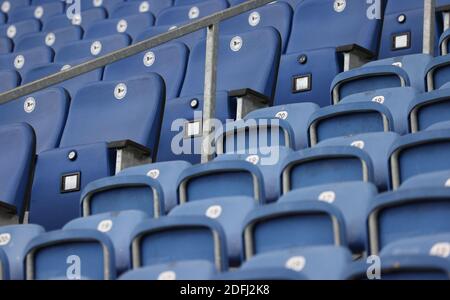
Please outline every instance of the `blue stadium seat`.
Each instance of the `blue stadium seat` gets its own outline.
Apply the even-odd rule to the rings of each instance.
[[[379,60],[368,63],[363,66],[337,75],[334,79],[331,85],[331,92],[334,104],[338,103],[341,99],[353,94],[376,90],[380,89],[411,86],[419,92],[424,92],[426,89],[424,80],[426,72],[427,66],[430,62],[432,58],[428,55],[424,54],[416,54],[407,56],[390,58]]]
[[[389,111],[393,119],[393,131],[394,131],[402,135],[409,132],[409,123],[408,125],[409,109],[410,105],[418,95],[417,91],[413,88],[409,87],[401,87],[397,88],[389,88],[370,91],[350,95],[342,99],[339,103],[370,102],[368,101],[380,103],[385,106]]]
[[[0,188],[0,223],[15,223],[23,221],[24,214],[29,202],[29,191],[32,179],[33,171],[35,160],[35,136],[32,127],[27,124],[21,123],[16,123],[0,127],[0,142],[2,146],[0,152],[0,179],[1,183]]]
[[[332,246],[312,246],[312,247],[284,249],[260,254],[252,257],[241,266],[240,270],[258,270],[266,268],[285,268],[303,275],[307,278],[313,280],[338,280],[342,279],[342,273],[346,267],[352,260],[351,252],[347,248]]]
[[[426,173],[446,170],[450,169],[450,161],[447,152],[450,145],[450,136],[448,128],[447,129],[435,130],[425,131],[400,137],[397,140],[393,145],[390,152],[389,164],[391,180],[391,188],[395,189],[399,187],[405,180],[414,176]]]
[[[5,92],[16,87],[20,84],[21,78],[18,72],[17,72],[13,70],[1,70],[0,73],[0,81],[1,83],[0,88],[0,92]]]
[[[216,270],[214,266],[211,262],[204,260],[193,260],[191,261],[183,261],[166,264],[153,265],[148,267],[139,268],[129,271],[121,276],[118,280],[208,280],[212,278],[212,276],[216,274]]]
[[[15,46],[15,51],[21,51],[26,50],[37,47],[46,46],[51,47],[54,51],[58,52],[60,48],[66,45],[66,44],[80,40],[82,36],[82,31],[79,27],[69,26],[71,27],[66,27],[49,32],[42,32],[26,34],[18,40]]]
[[[61,135],[64,128],[69,107],[69,99],[66,93],[60,88],[50,88],[0,105],[0,125],[5,125],[17,122],[23,122],[27,123],[33,127],[36,137],[36,153],[40,153],[46,150],[54,149],[59,146]]]
[[[373,182],[373,164],[368,154],[364,151],[356,147],[350,146],[330,146],[328,147],[316,147],[293,153],[286,158],[282,166],[282,171],[280,174],[282,182],[282,194],[286,193],[291,190],[329,183],[337,183],[351,181],[356,181]]]
[[[146,214],[140,211],[134,211],[130,210],[126,211],[107,213],[76,219],[71,221],[64,226],[63,230],[85,230],[83,229],[97,230],[109,237],[114,247],[116,269],[118,274],[119,274],[131,268],[130,255],[131,234],[138,224],[145,220],[147,216]]]
[[[97,8],[103,8],[110,14],[112,13],[117,5],[122,3],[125,1],[123,0],[81,0],[81,10],[83,11],[88,9]]]
[[[378,42],[376,38],[381,28],[381,20],[367,18],[368,5],[365,1],[353,0],[347,0],[345,5],[341,5],[337,2],[328,0],[306,0],[299,3],[294,13],[292,29],[286,52],[281,59],[275,99],[275,105],[300,102],[314,102],[322,106],[330,105],[330,96],[324,87],[329,87],[335,75],[343,70],[341,55],[350,45],[357,45],[366,49],[371,53],[366,53],[369,57],[377,52]],[[380,1],[383,6],[385,1]],[[328,22],[323,22],[324,17]],[[323,16],[318,19],[317,15]]]
[[[5,24],[6,22],[7,17],[4,13],[0,11],[0,24]]]
[[[52,61],[53,57],[53,52],[50,48],[46,47],[37,47],[37,48],[16,52],[10,54],[6,54],[0,55],[0,69],[6,69],[15,70],[22,76],[27,72],[38,65],[48,63]]]
[[[114,81],[91,84],[80,90],[72,101],[65,128],[58,149],[47,151],[40,154],[36,168],[32,194],[30,218],[31,222],[41,224],[48,229],[54,229],[62,227],[66,222],[80,215],[80,192],[89,182],[104,177],[113,175],[116,156],[116,149],[131,147],[144,156],[149,155],[155,149],[164,99],[164,84],[161,78],[155,74],[149,74],[141,77],[132,78],[126,81]],[[59,211],[53,215],[52,211]],[[146,109],[142,110],[145,105]]]
[[[9,272],[11,280],[24,280],[24,261],[26,253],[25,248],[31,240],[43,233],[44,229],[38,225],[28,224],[18,225],[0,226],[0,248],[6,255],[9,261]]]
[[[0,37],[6,37],[10,38],[13,42],[15,42],[20,38],[26,34],[35,32],[39,32],[41,28],[41,23],[37,20],[27,20],[19,22],[13,24],[9,24],[1,25],[0,28]]]
[[[340,103],[336,105],[324,107],[312,114],[308,127],[310,141],[310,145],[313,146],[322,141],[332,138],[357,135],[358,134],[393,131],[394,123],[392,116],[389,110],[381,104],[373,102],[353,102],[351,103]]]
[[[30,1],[28,0],[0,0],[0,8],[3,13],[8,14],[17,8],[21,7],[28,6]]]
[[[354,253],[361,253],[365,251],[367,236],[366,229],[364,225],[366,220],[366,212],[372,199],[377,193],[377,189],[372,183],[354,182],[320,185],[307,188],[297,189],[286,194],[279,199],[280,203],[286,202],[305,201],[314,200],[331,203],[341,211],[345,219],[347,239],[350,247]]]
[[[179,204],[219,197],[247,196],[254,199],[256,203],[265,203],[264,183],[262,174],[258,167],[247,161],[238,160],[236,161],[215,161],[204,164],[195,165],[187,169],[181,173],[177,184],[178,188],[178,198]]]
[[[450,120],[450,89],[442,89],[438,90],[434,90],[417,96],[411,104],[409,108],[409,114],[408,118],[410,123],[411,132],[415,132],[423,130],[437,123]]]
[[[12,42],[9,38],[5,37],[0,37],[0,54],[3,54],[10,53],[13,47],[13,43]]]
[[[54,231],[42,234],[32,240],[26,247],[25,276],[27,280],[50,280],[54,279],[63,280],[78,280],[82,279],[99,280],[108,280],[115,279],[116,275],[115,262],[115,253],[113,244],[106,235],[96,230],[66,230]]]
[[[216,144],[218,154],[235,152],[256,147],[270,147],[283,146],[298,150],[303,149],[308,147],[308,138],[307,127],[310,117],[319,107],[313,103],[298,103],[264,108],[255,110],[246,115],[243,121],[241,120],[232,123],[228,123],[226,129],[218,133]],[[251,145],[252,142],[258,145]],[[275,132],[279,132],[278,136]],[[266,131],[268,136],[265,135]]]
[[[234,17],[224,21],[220,25],[220,30],[221,34],[237,34],[241,32],[256,29],[267,26],[272,26],[280,33],[282,45],[282,53],[284,53],[286,49],[291,27],[292,15],[293,13],[291,8],[287,3],[281,2],[273,2],[261,7]]]
[[[244,260],[249,260],[252,256],[273,251],[299,247],[326,245],[346,246],[347,242],[345,232],[345,225],[343,217],[340,211],[331,204],[317,201],[312,201],[287,202],[271,204],[259,207],[248,214],[243,224],[243,238],[244,242],[243,251]]]
[[[149,217],[157,218],[165,213],[163,190],[157,181],[144,175],[130,175],[128,176],[115,176],[102,178],[91,182],[84,188],[81,197],[81,202],[82,216],[85,217],[102,213],[127,210],[139,210],[144,213]]]
[[[242,247],[242,230],[243,222],[248,213],[255,209],[257,205],[252,197],[224,197],[218,197],[201,201],[190,202],[176,207],[170,212],[169,216],[206,216],[211,219],[215,220],[220,223],[225,233],[228,250],[229,260],[230,266],[239,266],[241,261]]]
[[[376,255],[389,244],[404,239],[450,232],[450,222],[448,216],[450,209],[450,189],[446,188],[422,188],[418,189],[408,189],[382,194],[372,199],[372,204],[369,210],[368,219],[369,245],[370,253]]]
[[[433,257],[418,255],[407,255],[405,256],[385,256],[380,258],[381,266],[380,274],[381,280],[450,280],[450,263],[445,259],[438,257]],[[367,272],[371,264],[364,262],[366,261],[361,261],[349,265],[348,269],[344,272],[344,277],[348,280],[368,280]],[[377,279],[376,276],[372,279]],[[370,275],[375,276],[375,274]]]
[[[299,273],[285,268],[284,267],[280,268],[269,268],[247,269],[239,269],[228,272],[221,273],[213,277],[213,280],[226,280],[230,281],[247,280],[271,281],[278,280],[306,280],[309,279]]]
[[[259,168],[263,177],[266,202],[273,202],[277,200],[280,194],[280,184],[279,175],[281,172],[281,166],[284,160],[292,151],[291,149],[283,147],[274,147],[270,148],[259,148],[254,152],[250,151],[246,154],[242,154],[230,153],[218,156],[215,161],[228,161],[244,160],[253,164]]]
[[[171,7],[173,0],[131,0],[133,1],[128,1],[117,5],[111,15],[112,18],[124,17],[126,16],[138,14],[151,14],[156,17],[159,13],[159,12],[166,8]]]
[[[0,281],[3,280],[9,280],[9,265],[6,254],[0,248]]]
[[[443,170],[445,171],[431,172],[414,176],[406,180],[401,184],[399,188],[402,189],[420,188],[425,187],[450,187],[450,170]]]
[[[67,27],[73,26],[80,27],[85,30],[92,24],[98,21],[105,19],[107,15],[106,11],[103,8],[99,7],[98,8],[94,8],[82,11],[80,14],[76,14],[71,17],[73,18],[68,18],[66,14],[55,16],[46,21],[43,25],[42,31],[52,31]]]
[[[155,220],[147,220],[138,225],[132,235],[133,239],[131,248],[133,269],[141,267],[162,264],[193,260],[205,260],[214,264],[215,269],[220,272],[228,270],[227,251],[224,232],[219,223],[206,217],[166,217]]]
[[[398,134],[391,132],[387,132],[385,133],[374,133],[362,134],[345,137],[340,137],[326,140],[318,144],[317,146],[353,146],[362,149],[370,156],[374,170],[374,182],[381,191],[387,190],[389,185],[389,176],[388,161],[391,148],[395,141],[399,138]]]
[[[166,99],[172,99],[178,97],[183,83],[189,54],[187,47],[179,42],[174,42],[159,46],[153,49],[146,51],[134,56],[127,58],[106,66],[104,71],[103,80],[117,80],[124,79],[141,74],[145,74],[151,72],[157,73],[163,77],[166,85]]]
[[[127,34],[134,40],[141,32],[149,27],[153,26],[154,20],[154,16],[147,14],[139,14],[137,15],[133,15],[120,18],[108,19],[101,21],[95,23],[88,27],[84,35],[84,39],[88,39],[99,38],[110,35],[121,33]]]
[[[61,1],[54,1],[51,3],[46,3],[41,5],[35,6],[22,7],[18,9],[13,10],[12,12],[8,14],[8,23],[14,23],[26,20],[34,19],[39,20],[44,23],[50,18],[55,15],[64,14],[64,3]]]
[[[276,68],[280,51],[279,36],[272,27],[246,32],[238,36],[223,36],[219,38],[218,60],[217,69],[216,118],[222,122],[228,119],[236,119],[236,103],[235,98],[251,89],[271,99],[275,81]],[[200,144],[201,140],[196,133],[195,128],[200,129],[199,123],[196,121],[203,107],[203,93],[205,44],[202,40],[190,54],[185,80],[179,98],[171,100],[166,103],[158,157],[158,161],[177,160],[186,160],[192,162],[199,162]],[[173,150],[171,146],[173,138],[175,143],[183,147]],[[188,127],[195,130],[184,132],[184,127],[190,122]]]
[[[128,176],[145,175],[157,181],[160,185],[163,191],[165,212],[168,212],[178,204],[178,187],[173,183],[178,181],[180,174],[191,166],[188,162],[182,161],[172,161],[168,162],[164,162],[149,164],[128,168],[125,169],[117,174],[117,176]]]
[[[450,55],[446,54],[448,55],[436,57],[431,60],[426,67],[425,73],[426,89],[429,92],[433,90],[440,89],[448,88],[448,83],[450,76]]]

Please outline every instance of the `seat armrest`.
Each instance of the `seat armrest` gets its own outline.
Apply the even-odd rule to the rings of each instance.
[[[369,50],[359,45],[355,44],[348,44],[350,45],[345,45],[337,47],[336,50],[337,53],[343,54],[344,58],[344,71],[346,71],[359,67],[372,60],[375,56],[375,54]]]
[[[129,140],[124,140],[120,141],[116,141],[108,143],[108,148],[114,150],[116,153],[116,167],[115,174],[126,168],[138,165],[150,163],[152,162],[151,150],[144,146],[133,141]]]
[[[258,92],[249,88],[234,90],[229,92],[229,96],[236,99],[237,103],[236,120],[243,119],[246,115],[252,111],[257,109],[262,108],[269,106],[271,99],[265,95]]]

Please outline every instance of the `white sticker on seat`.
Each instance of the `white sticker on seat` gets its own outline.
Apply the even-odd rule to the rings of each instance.
[[[22,69],[25,63],[25,57],[22,55],[18,55],[14,60],[14,65],[16,69]]]
[[[7,13],[10,11],[11,7],[11,5],[9,1],[4,1],[2,4],[1,8],[2,12]]]
[[[100,54],[100,53],[102,49],[102,45],[100,41],[94,41],[91,45],[91,46],[90,50],[92,55],[96,56],[96,55]]]
[[[72,25],[81,25],[82,21],[82,16],[79,14],[74,14],[72,18]]]
[[[45,44],[50,47],[56,42],[56,37],[54,33],[51,32],[47,34],[45,38]]]
[[[240,36],[236,36],[232,38],[230,42],[230,47],[232,51],[236,52],[240,50],[242,48],[243,42],[242,38]]]
[[[335,201],[336,197],[336,195],[334,191],[324,191],[318,196],[318,200],[323,202],[332,203]]]
[[[114,95],[117,100],[121,100],[122,99],[126,96],[127,92],[127,88],[126,84],[122,83],[120,83],[115,87],[114,91]]]
[[[42,6],[38,6],[38,8],[37,6],[34,12],[34,17],[37,19],[41,19],[44,14],[44,8]]]
[[[222,207],[219,205],[212,205],[214,206],[210,206],[206,211],[206,214],[205,214],[208,218],[215,219],[219,218],[222,213]]]
[[[372,102],[376,102],[382,104],[384,103],[385,99],[385,97],[381,95],[380,96],[376,96],[372,98]]]
[[[158,169],[153,169],[147,172],[147,176],[151,178],[156,179],[160,176],[160,170]]]
[[[301,272],[304,268],[306,263],[306,259],[302,256],[295,256],[290,258],[286,261],[285,266],[286,268],[297,272]]]
[[[334,3],[334,9],[335,11],[340,13],[341,12],[345,10],[346,6],[346,0],[335,0]]]
[[[103,4],[103,0],[93,0],[93,4],[95,7],[99,7]]]
[[[109,220],[104,220],[99,223],[97,227],[97,230],[104,233],[109,232],[112,228],[113,224],[112,220],[107,219]]]
[[[143,62],[146,67],[149,67],[153,65],[155,61],[156,58],[154,53],[151,51],[150,51],[146,53],[145,54],[143,58]]]
[[[395,62],[391,64],[394,66],[396,66],[402,68],[403,67],[402,62]]]
[[[259,13],[260,12],[254,11],[256,12],[252,12],[249,16],[248,21],[250,25],[251,26],[255,27],[256,26],[260,23],[261,17]]]
[[[118,33],[123,33],[127,30],[128,26],[128,24],[126,20],[124,19],[120,19],[122,20],[118,21],[116,28]]]
[[[275,116],[276,118],[284,120],[288,118],[288,112],[286,111],[281,111],[277,112]]]
[[[11,39],[15,37],[17,33],[17,30],[15,25],[10,25],[7,29],[7,33],[6,31],[7,37],[11,38]]]
[[[247,157],[246,160],[246,161],[251,163],[255,165],[257,165],[259,163],[260,159],[258,155],[251,155]]]
[[[170,31],[176,29],[177,27],[178,26],[174,25],[170,27],[169,26],[168,31]]]
[[[61,69],[61,71],[64,71],[71,68],[71,65],[68,64],[64,65]]]
[[[150,8],[149,2],[147,1],[142,1],[139,7],[139,12],[142,13],[148,12]]]
[[[188,15],[189,19],[195,19],[199,17],[200,11],[198,7],[194,6],[195,7],[191,7],[191,9],[189,11]]]
[[[11,235],[8,233],[3,233],[1,234],[0,235],[0,246],[6,246],[11,240]]]
[[[450,187],[450,178],[448,179],[447,180],[445,184],[445,187]]]
[[[165,271],[161,273],[160,273],[157,279],[158,280],[176,280],[176,273],[173,271]]]
[[[430,250],[430,255],[432,256],[436,256],[446,258],[450,256],[450,243],[446,242],[440,242],[442,243],[438,243],[434,244]]]
[[[360,149],[364,149],[365,145],[365,142],[361,140],[356,140],[358,141],[353,141],[350,145],[352,146]]]
[[[36,105],[36,101],[34,97],[29,97],[25,99],[24,104],[24,111],[27,113],[32,113],[35,109]]]

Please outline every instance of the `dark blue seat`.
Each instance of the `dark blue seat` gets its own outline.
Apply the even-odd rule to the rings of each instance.
[[[410,189],[400,190],[393,192],[381,194],[373,199],[368,215],[368,225],[370,253],[376,255],[387,246],[392,243],[403,239],[407,239],[446,233],[450,232],[450,222],[448,216],[450,209],[450,190],[447,188],[421,188],[419,189]]]
[[[182,261],[199,260],[206,260],[213,264],[215,269],[219,272],[228,270],[227,249],[225,235],[222,228],[219,223],[206,217],[173,217],[161,218],[157,220],[147,220],[138,225],[133,234],[132,244],[131,248],[132,254],[132,263],[133,269],[148,266],[162,264],[168,264]]]
[[[12,42],[9,38],[5,37],[0,37],[0,54],[3,54],[10,53],[13,47],[13,43]]]
[[[159,13],[159,12],[166,8],[171,7],[173,0],[133,0],[122,3],[119,3],[114,9],[111,14],[112,18],[124,17],[126,16],[138,14],[151,14],[156,17]]]
[[[409,114],[408,118],[410,123],[411,132],[416,132],[421,131],[437,123],[450,120],[450,89],[444,89],[434,90],[417,96],[409,107]]]
[[[450,170],[446,170],[442,171],[432,172],[414,176],[406,180],[401,184],[399,188],[402,189],[420,188],[425,187],[450,187]]]
[[[115,265],[118,275],[131,268],[130,255],[131,234],[139,223],[140,223],[147,218],[146,214],[140,211],[135,211],[129,210],[119,212],[105,213],[76,219],[71,221],[64,226],[63,230],[82,230],[86,229],[93,230],[97,230],[103,233],[109,237],[114,247],[115,257]]]
[[[22,7],[18,9],[13,10],[12,12],[8,14],[8,23],[14,23],[26,20],[34,19],[39,20],[44,23],[50,18],[55,15],[64,14],[64,3],[61,1],[54,1],[51,3],[44,3],[40,5],[36,5],[26,7]]]
[[[246,261],[256,255],[274,251],[300,247],[328,245],[343,246],[347,245],[344,220],[340,211],[331,204],[317,201],[312,201],[288,202],[271,204],[259,207],[248,214],[243,224],[243,239],[244,243],[243,250],[243,256]]]
[[[9,265],[6,254],[0,248],[0,281],[3,280],[9,280]]]
[[[252,197],[225,197],[217,197],[210,199],[205,199],[201,201],[190,202],[176,207],[170,212],[169,216],[205,216],[220,223],[225,233],[228,251],[230,266],[239,266],[241,261],[242,247],[242,230],[243,222],[248,213],[252,211],[257,205]]]
[[[18,225],[0,226],[0,250],[3,250],[7,257],[9,262],[9,272],[11,280],[24,280],[24,263],[26,252],[26,247],[30,241],[44,232],[44,230],[41,226],[30,224],[26,224],[22,225]]]
[[[117,80],[124,79],[141,74],[145,74],[151,72],[157,73],[163,77],[166,85],[166,99],[172,99],[178,97],[183,83],[188,60],[189,52],[186,46],[177,42],[165,44],[141,53],[137,55],[127,58],[106,66],[104,71],[103,80]]]
[[[450,136],[448,128],[447,129],[433,130],[425,131],[400,137],[397,140],[392,146],[389,156],[389,163],[391,188],[395,189],[399,187],[405,180],[414,176],[426,173],[446,170],[450,169],[450,160],[447,152],[450,145]]]
[[[15,42],[23,36],[29,33],[32,33],[39,32],[41,28],[41,23],[37,20],[26,20],[24,21],[18,22],[13,24],[9,24],[1,25],[0,28],[0,36],[3,37],[7,37],[13,41],[14,42]]]
[[[280,175],[282,182],[281,190],[283,194],[291,190],[318,185],[354,181],[374,182],[374,175],[373,164],[368,154],[364,151],[356,147],[350,146],[329,146],[325,147],[315,147],[290,154],[283,162]]]
[[[65,128],[58,149],[47,151],[40,154],[36,168],[31,203],[30,221],[42,225],[48,229],[54,229],[62,227],[67,221],[80,216],[80,191],[90,182],[100,178],[113,175],[115,170],[116,150],[124,148],[131,144],[136,143],[134,147],[144,156],[149,155],[155,148],[158,138],[162,107],[164,102],[164,84],[161,78],[155,74],[149,74],[141,77],[131,78],[126,81],[113,81],[91,84],[80,90],[72,101]],[[58,214],[51,213],[58,210]]]
[[[171,263],[154,265],[146,267],[134,269],[122,275],[118,280],[210,280],[217,272],[214,266],[211,262],[204,260],[193,260],[191,261],[182,261]]]
[[[77,280],[83,279],[98,280],[108,280],[115,279],[116,275],[115,262],[115,253],[113,244],[107,235],[96,230],[81,229],[77,230],[66,230],[54,231],[42,234],[30,241],[26,248],[25,273],[26,280],[50,280],[54,279]]]
[[[363,1],[347,0],[345,5],[341,5],[337,2],[326,0],[306,0],[299,3],[294,12],[291,35],[287,47],[286,52],[281,59],[278,77],[275,104],[283,104],[301,102],[314,102],[321,106],[325,106],[331,103],[329,94],[325,87],[329,87],[334,77],[343,70],[342,60],[340,51],[350,45],[356,44],[370,51],[369,52],[376,53],[378,44],[376,37],[381,30],[381,20],[367,18],[368,5]],[[328,22],[323,22],[324,17]],[[323,18],[317,18],[318,14]],[[384,5],[384,1],[380,2]]]
[[[37,66],[41,64],[45,64],[51,62],[53,58],[53,52],[50,48],[46,47],[38,47],[36,48],[17,52],[9,54],[0,55],[0,69],[8,69],[15,70],[22,76],[27,72]]]
[[[36,144],[35,135],[31,126],[24,123],[13,123],[15,124],[4,125],[0,127],[0,142],[3,146],[0,151],[0,179],[1,183],[0,188],[0,223],[7,224],[13,222],[13,223],[22,222],[25,211],[29,203],[29,191],[32,178],[35,159],[35,150]]]
[[[125,1],[123,0],[80,0],[81,10],[83,11],[88,9],[97,8],[101,8],[105,9],[110,15],[112,13],[117,5],[122,3]]]
[[[315,200],[330,203],[339,209],[342,213],[345,219],[346,233],[350,248],[356,253],[361,253],[365,251],[367,238],[366,229],[364,225],[366,220],[366,212],[371,202],[371,198],[377,195],[377,189],[373,184],[355,181],[342,183],[321,185],[294,190],[279,198],[279,202],[290,202]]]
[[[5,92],[14,88],[20,85],[21,78],[18,72],[17,72],[13,70],[1,70],[0,73],[0,81],[1,83],[0,88],[0,92]]]
[[[20,7],[28,6],[30,1],[28,0],[0,0],[0,8],[3,13],[7,14],[11,12],[17,8],[22,8]]]
[[[91,24],[104,19],[108,16],[106,12],[103,8],[99,7],[97,8],[93,8],[86,10],[82,11],[78,14],[75,14],[69,19],[66,14],[54,16],[45,22],[42,29],[44,31],[52,31],[60,29],[66,27],[72,27],[70,26],[80,27],[85,31]]]
[[[80,40],[82,36],[82,30],[79,28],[74,26],[66,27],[52,31],[46,32],[30,33],[25,35],[18,40],[15,46],[15,51],[21,51],[31,49],[37,47],[47,46],[52,48],[55,52],[59,51],[61,47],[65,46],[67,43],[71,43]]]

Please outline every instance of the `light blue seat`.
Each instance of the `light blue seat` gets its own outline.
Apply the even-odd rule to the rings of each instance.
[[[417,96],[409,107],[409,114],[408,118],[410,123],[411,132],[415,132],[423,130],[437,123],[450,120],[450,89],[440,89],[438,90],[434,90]]]
[[[201,2],[193,3],[183,3],[183,5],[176,5],[172,7],[168,7],[158,13],[155,25],[159,26],[162,25],[168,25],[172,26],[177,24],[191,22],[196,20],[210,15],[216,12],[226,9],[228,6],[227,0],[206,0]]]
[[[82,36],[82,30],[79,28],[74,26],[66,27],[52,31],[46,32],[31,33],[25,35],[19,39],[15,46],[15,51],[20,51],[30,49],[37,47],[48,46],[57,52],[64,46],[68,43],[71,43],[80,40]]]
[[[5,37],[0,37],[0,54],[5,54],[10,53],[13,47],[13,43],[12,42],[9,38]]]
[[[6,69],[15,70],[22,76],[32,69],[41,64],[50,63],[53,59],[53,52],[50,48],[46,47],[37,47],[37,48],[21,51],[16,52],[8,54],[4,54],[0,55],[0,69]]]
[[[34,19],[30,20],[27,20],[18,22],[13,24],[9,24],[1,25],[0,28],[0,37],[6,37],[10,38],[13,42],[15,42],[21,38],[23,36],[29,33],[32,33],[39,32],[41,28],[41,23],[37,20],[32,20]]]
[[[31,3],[30,2],[29,0],[0,0],[0,7],[2,12],[6,14],[8,14],[13,11],[17,8],[24,8],[22,7],[27,6]]]
[[[14,88],[20,85],[21,78],[18,72],[17,72],[13,70],[1,70],[0,73],[0,83],[1,81],[0,88],[0,92],[5,92]]]
[[[406,180],[401,184],[399,188],[402,189],[423,188],[424,187],[450,187],[450,170],[443,170],[445,171],[431,172],[414,176]]]
[[[151,14],[156,17],[159,13],[159,12],[166,8],[171,7],[173,0],[133,0],[117,4],[112,13],[111,12],[111,17],[114,18],[123,17],[131,15],[140,14]]]
[[[117,5],[122,3],[125,1],[123,0],[99,0],[95,1],[91,0],[80,0],[81,10],[83,11],[88,9],[97,8],[101,8],[105,9],[110,15],[112,13]]]
[[[106,11],[100,7],[83,10],[80,14],[72,16],[72,19],[68,18],[66,14],[54,16],[45,22],[42,29],[44,31],[52,31],[72,26],[77,27],[81,27],[81,29],[85,30],[92,24],[98,21],[105,19],[107,15]]]
[[[39,5],[35,5],[26,7],[22,7],[18,9],[13,10],[8,15],[8,23],[14,23],[26,20],[35,19],[45,23],[45,21],[55,15],[63,14],[64,10],[64,3],[61,1],[54,1],[50,3],[43,3]]]

